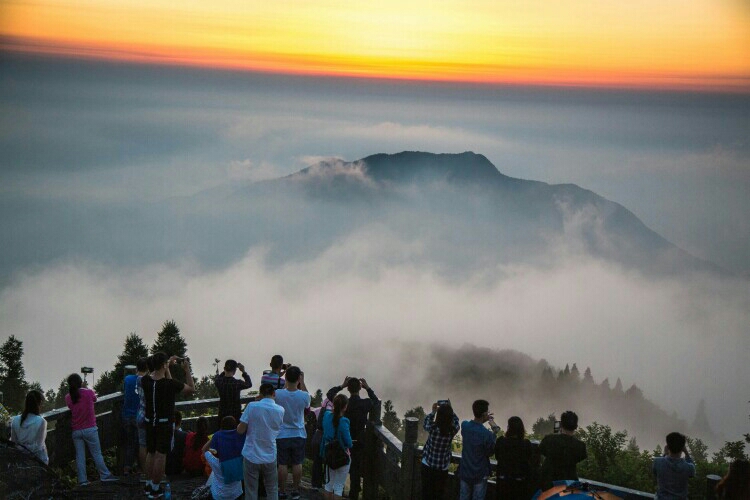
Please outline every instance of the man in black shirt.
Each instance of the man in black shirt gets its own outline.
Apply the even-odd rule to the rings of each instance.
[[[145,421],[147,448],[146,467],[148,498],[161,498],[163,494],[160,483],[165,471],[166,456],[171,446],[174,417],[175,398],[177,394],[192,394],[194,390],[194,382],[188,358],[184,358],[182,365],[185,372],[186,384],[173,379],[168,366],[175,364],[179,358],[175,356],[168,358],[166,354],[159,352],[151,357],[154,370],[151,374],[145,375],[141,380],[145,404]]]
[[[587,453],[585,443],[573,436],[578,426],[578,417],[573,411],[566,411],[561,415],[560,426],[560,434],[551,434],[544,437],[539,446],[539,453],[545,457],[541,470],[542,488],[546,489],[552,486],[552,481],[563,480],[578,480],[577,469],[577,463],[586,459]]]
[[[240,391],[251,388],[252,384],[250,376],[245,372],[245,368],[242,364],[230,359],[225,362],[224,372],[216,375],[214,382],[219,394],[220,402],[219,400],[218,421],[221,422],[225,416],[233,416],[237,422],[241,416]],[[242,375],[242,380],[234,379],[237,369],[239,369]]]
[[[350,393],[350,397],[345,415],[350,421],[350,431],[353,443],[350,470],[350,486],[349,499],[357,499],[360,491],[361,467],[364,450],[365,426],[368,420],[369,413],[375,406],[381,403],[364,378],[346,377],[342,385],[331,388],[327,393],[327,397],[331,402],[345,386]],[[363,387],[366,391],[369,399],[360,398],[359,393]]]

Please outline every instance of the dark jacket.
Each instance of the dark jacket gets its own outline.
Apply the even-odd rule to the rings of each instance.
[[[543,439],[539,446],[540,454],[545,457],[541,470],[542,487],[548,486],[552,481],[563,480],[578,480],[576,464],[587,458],[587,453],[585,443],[574,437],[564,434],[550,434]]]
[[[366,389],[368,395],[368,399],[363,399],[357,393],[350,396],[345,415],[350,420],[350,431],[352,440],[355,442],[355,446],[363,444],[365,426],[367,422],[369,413],[380,402],[372,389]],[[331,402],[335,397],[344,387],[342,386],[335,386],[326,393],[328,398]]]

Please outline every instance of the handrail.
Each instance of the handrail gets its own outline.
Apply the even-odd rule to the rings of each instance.
[[[371,488],[376,490],[381,487],[391,495],[402,499],[421,498],[420,464],[423,448],[416,445],[416,439],[418,423],[416,419],[405,419],[405,427],[406,441],[402,442],[379,423],[370,422],[368,427],[376,445],[367,450],[366,466],[373,467],[380,470],[365,472],[366,483],[369,476]],[[654,499],[655,494],[586,479],[580,478],[580,482],[607,489],[628,499]],[[450,473],[449,489],[457,493],[458,479],[454,473]],[[461,460],[461,453],[451,452],[451,463],[459,464]],[[488,486],[488,497],[494,496],[495,480],[490,480]],[[365,499],[377,498],[365,490]],[[496,461],[492,458],[490,461],[493,472],[496,467]],[[373,420],[380,419],[377,414]],[[386,458],[390,453],[391,459]]]

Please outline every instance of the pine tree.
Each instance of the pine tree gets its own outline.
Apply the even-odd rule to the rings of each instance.
[[[62,379],[57,392],[54,403],[54,408],[62,408],[66,407],[65,397],[68,393],[67,377]]]
[[[157,334],[157,338],[151,348],[151,355],[160,352],[164,352],[168,357],[175,355],[182,358],[186,356],[187,344],[184,338],[180,335],[180,331],[174,320],[170,320],[163,323],[162,330]],[[170,367],[170,371],[173,378],[177,380],[184,381],[184,371],[179,363]]]
[[[580,378],[580,373],[578,368],[577,367],[576,363],[574,363],[570,371],[571,378],[575,381],[578,381]]]
[[[623,391],[623,386],[621,381],[619,377],[618,376],[614,389],[613,389],[615,393],[622,393]]]
[[[402,427],[402,423],[394,409],[393,404],[391,400],[388,400],[383,403],[383,416],[382,418],[383,426],[391,432],[396,435],[398,435]]]
[[[23,409],[27,387],[25,379],[25,372],[22,361],[24,351],[22,341],[18,340],[13,334],[0,347],[0,390],[4,395],[4,405],[11,411],[20,413]]]
[[[595,383],[592,375],[590,367],[587,367],[584,373],[583,380],[584,383],[591,384],[593,385]]]
[[[128,365],[136,365],[138,360],[148,356],[148,348],[140,336],[133,332],[131,332],[126,338],[123,351],[118,357],[117,363],[115,365],[115,371],[120,381],[124,380],[124,367]]]
[[[100,375],[93,387],[94,391],[101,396],[114,393],[120,391],[122,388],[122,379],[118,380],[117,374],[115,370],[107,370]]]

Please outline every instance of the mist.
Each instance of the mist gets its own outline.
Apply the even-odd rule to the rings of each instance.
[[[446,397],[456,402],[459,415],[468,417],[470,398],[483,397],[493,403],[499,421],[517,412],[527,421],[568,409],[533,398],[504,400],[500,388],[429,381],[441,348],[460,360],[466,343],[480,349],[513,350],[561,369],[568,363],[591,368],[596,381],[621,379],[625,387],[636,384],[650,401],[690,422],[702,397],[713,429],[730,440],[747,431],[750,287],[744,275],[750,268],[750,147],[747,97],[732,95],[501,87],[296,77],[48,59],[4,54],[0,64],[0,311],[0,339],[14,334],[24,342],[27,378],[49,388],[83,365],[95,366],[97,375],[112,367],[128,333],[135,332],[151,343],[165,320],[174,319],[186,338],[197,374],[211,374],[213,358],[240,358],[257,383],[272,354],[279,353],[305,369],[310,387],[325,390],[353,373],[366,377],[381,398],[395,400],[399,412]],[[571,198],[512,198],[434,178],[399,184],[376,182],[354,161],[376,153],[405,151],[480,152],[508,177],[541,181],[545,190],[569,193]],[[723,274],[689,269],[659,274],[652,271],[674,263],[682,250],[729,271]],[[640,254],[623,235],[637,232],[675,251]],[[609,213],[627,214],[637,231],[613,236],[602,222]],[[581,422],[621,423],[594,404],[581,407]]]
[[[266,251],[255,247],[237,264],[218,272],[197,272],[192,262],[120,272],[83,262],[66,264],[24,275],[0,294],[0,311],[4,329],[24,340],[27,377],[54,388],[62,377],[84,365],[94,366],[98,373],[111,368],[127,334],[134,331],[151,343],[164,320],[175,319],[186,339],[197,374],[211,374],[213,358],[238,358],[246,364],[256,382],[271,356],[278,352],[305,369],[309,387],[327,389],[351,373],[366,377],[382,399],[393,399],[401,412],[416,405],[427,406],[440,395],[465,403],[456,410],[462,415],[468,415],[467,397],[485,397],[496,407],[514,413],[480,383],[460,388],[447,379],[440,393],[440,381],[427,392],[422,383],[429,349],[440,344],[454,349],[468,343],[491,349],[515,349],[559,367],[576,362],[582,371],[589,365],[596,380],[621,378],[625,387],[636,384],[666,412],[677,411],[682,418],[691,422],[699,400],[705,397],[713,430],[731,439],[745,429],[747,416],[748,339],[744,330],[750,318],[747,284],[723,280],[652,280],[593,260],[565,258],[543,271],[523,265],[498,269],[489,280],[480,273],[458,286],[427,266],[381,264],[387,255],[419,251],[386,230],[372,228],[349,236],[311,261],[268,266]],[[529,419],[568,408],[518,408]],[[595,407],[580,412],[582,422],[602,421]]]

